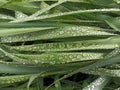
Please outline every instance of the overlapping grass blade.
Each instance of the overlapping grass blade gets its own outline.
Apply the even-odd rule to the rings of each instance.
[[[8,36],[13,35],[26,33],[40,31],[45,30],[54,29],[56,27],[49,27],[43,28],[45,27],[42,27],[38,28],[15,28],[7,29],[9,28],[5,29],[1,29],[0,31],[0,33],[1,31],[0,36]]]
[[[41,52],[45,52],[50,51],[48,52],[53,51],[74,51],[78,50],[76,51],[81,50],[93,50],[108,49],[113,49],[119,47],[119,37],[111,37],[113,38],[102,39],[94,40],[78,41],[74,42],[76,41],[72,42],[63,42],[55,43],[57,42],[51,43],[47,43],[35,44],[31,45],[15,46],[6,46],[8,47],[12,50],[13,48],[13,50],[26,51],[34,51]]]
[[[28,80],[31,75],[14,75],[12,76],[8,76],[0,77],[0,82],[1,80],[0,85],[8,85],[16,83],[23,81],[24,81]]]
[[[68,12],[60,13],[48,15],[45,15],[37,17],[31,18],[26,18],[26,19],[11,21],[14,22],[22,22],[27,21],[40,20],[52,18],[57,17],[63,16],[74,15],[78,14],[91,13],[99,13],[112,12],[120,12],[120,9],[115,8],[112,8],[108,9],[98,9],[84,10],[72,11]]]
[[[50,64],[54,64],[52,65],[56,64],[60,64],[69,63],[80,61],[82,62],[83,61],[88,61],[86,60],[90,61],[91,60],[102,59],[104,54],[102,53],[52,53],[48,54],[50,53],[46,54],[48,53],[44,54],[38,55],[40,54],[36,55],[32,55],[22,54],[14,54],[14,56],[16,56],[22,59],[21,60],[21,61],[32,64],[45,64],[43,63]]]
[[[104,77],[102,76],[100,77],[93,82],[89,85],[82,90],[102,90],[107,83],[109,82],[110,78],[108,77]]]
[[[38,32],[29,33],[17,35],[8,36],[4,37],[1,37],[1,42],[6,42],[4,43],[11,42],[17,42],[26,41],[41,40],[53,39],[58,38],[64,38],[71,37],[86,36],[112,36],[116,35],[116,34],[108,32],[107,31],[107,30],[97,27],[81,26],[67,26],[65,27],[60,27],[56,29],[51,30],[47,30]]]

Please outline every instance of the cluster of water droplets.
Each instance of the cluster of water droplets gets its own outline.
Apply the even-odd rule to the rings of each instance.
[[[28,75],[19,75],[15,76],[5,77],[1,77],[1,81],[0,84],[11,84],[17,82],[25,81],[25,80],[29,79],[30,76]]]
[[[25,62],[26,60],[26,63],[29,63],[34,64],[32,63],[37,64],[41,64],[45,63],[52,64],[60,64],[72,62],[78,61],[93,60],[97,59],[101,59],[103,54],[99,53],[50,53],[52,54],[47,54],[33,55],[29,55],[19,54],[15,54],[20,57],[21,57],[21,60],[23,57]]]
[[[64,26],[66,27],[62,27],[58,29],[50,30],[36,32],[23,34],[10,36],[2,37],[1,38],[1,42],[16,42],[25,41],[40,40],[52,39],[57,38],[73,37],[80,36],[87,36],[96,35],[94,36],[99,35],[113,35],[115,34],[106,32],[100,28],[96,27],[80,26]]]
[[[9,48],[18,50],[22,51],[20,50],[27,51],[63,51],[74,50],[78,50],[78,47],[79,49],[82,45],[81,42],[66,42],[68,43],[65,42],[61,43],[52,43],[38,44],[34,45],[36,44],[32,45],[18,46],[14,46]]]
[[[102,90],[102,89],[106,84],[109,80],[107,80],[109,79],[105,77],[101,77],[97,79],[89,85],[82,90]]]
[[[115,44],[109,45],[110,44],[106,45],[102,44],[104,45],[100,44],[102,45],[96,45],[92,44],[94,45],[84,46],[81,48],[85,50],[88,49],[89,50],[90,49],[94,50],[93,49],[99,50],[97,49],[113,49],[118,47],[120,46],[116,44],[114,45]]]

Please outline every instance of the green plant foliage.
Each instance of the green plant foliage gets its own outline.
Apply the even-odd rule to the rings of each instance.
[[[0,0],[0,90],[119,90],[120,84],[120,50],[120,0]],[[47,83],[46,79],[49,80]]]

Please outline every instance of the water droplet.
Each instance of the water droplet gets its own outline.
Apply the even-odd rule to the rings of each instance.
[[[37,60],[35,60],[35,62],[37,65],[39,61]]]

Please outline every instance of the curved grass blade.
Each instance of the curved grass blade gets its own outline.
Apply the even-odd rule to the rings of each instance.
[[[6,46],[12,50],[13,48],[13,50],[26,51],[34,51],[41,52],[45,52],[50,51],[48,52],[53,51],[68,51],[83,50],[94,50],[107,49],[105,50],[110,49],[114,49],[118,47],[119,47],[119,37],[114,37],[106,39],[92,40],[81,41],[73,42],[63,42],[51,43],[47,43],[35,44],[31,45],[15,46]]]
[[[9,36],[5,37],[1,37],[1,43],[5,43],[16,42],[26,41],[39,40],[45,40],[49,39],[62,38],[74,37],[83,36],[113,36],[117,34],[106,32],[106,30],[98,27],[81,26],[65,26],[67,27],[62,27],[52,30],[48,30],[37,32],[29,33],[18,35]]]
[[[26,33],[31,32],[42,31],[43,30],[54,29],[56,27],[40,27],[38,28],[15,28],[7,29],[9,28],[5,29],[2,29],[1,27],[0,32],[0,36],[6,36],[13,35]]]
[[[30,86],[35,79],[41,75],[39,74],[35,74],[31,75],[31,77],[29,79],[29,81],[27,85],[28,90],[30,90]]]
[[[46,12],[47,11],[48,11],[53,8],[67,1],[68,0],[59,0],[58,2],[51,5],[47,7],[42,9],[43,10],[40,10],[33,14],[29,17],[27,18],[34,18]]]
[[[18,2],[15,0],[12,0],[8,1],[2,4],[0,7],[3,8],[10,10],[23,12],[24,13],[31,14],[37,11],[38,9],[39,11],[39,7],[33,4],[34,3],[24,2]],[[25,8],[25,9],[24,10],[24,8]]]
[[[22,20],[17,20],[11,21],[11,23],[20,22],[30,21],[37,20],[41,20],[45,19],[58,17],[62,16],[73,15],[78,14],[91,13],[97,13],[110,12],[120,12],[120,9],[115,8],[112,8],[108,9],[98,9],[84,10],[73,11],[61,13],[48,15],[44,15],[37,17],[31,18],[33,19],[30,18]]]
[[[4,23],[6,22],[1,22],[0,24],[0,28],[6,28],[4,29],[9,28],[32,28],[35,27],[33,28],[45,27],[43,28],[48,27],[62,27],[60,26],[64,27],[62,26],[67,26],[70,24],[65,24],[57,22],[56,23],[52,22],[39,22],[35,21],[37,22],[30,22],[16,23],[6,23],[8,22]]]
[[[42,72],[56,69],[52,67],[53,68],[48,67],[47,69],[47,66],[43,66],[39,67],[41,66],[37,67],[33,66],[19,65],[5,64],[0,64],[0,73],[4,73],[15,74],[33,74]]]
[[[55,83],[56,90],[62,90],[61,82],[59,81]],[[55,80],[59,79],[59,78],[58,74],[56,77],[55,75]]]
[[[102,20],[103,20],[112,28],[117,31],[120,31],[120,25],[119,27],[120,22],[120,18],[118,17],[115,18],[107,15],[98,15],[98,17]]]
[[[11,16],[3,14],[0,14],[0,19],[7,20],[14,20],[15,18]]]
[[[102,53],[46,53],[44,54],[33,55],[21,54],[12,54],[15,56],[21,59],[20,60],[20,61],[30,64],[52,64],[50,65],[61,64],[68,63],[80,61],[83,62],[81,61],[86,61],[97,60],[102,59],[104,54]]]
[[[93,82],[89,85],[82,90],[103,90],[104,86],[111,80],[109,79],[111,78],[102,76],[100,77]]]
[[[96,75],[102,75],[112,77],[120,77],[120,69],[113,69],[99,68],[95,68],[97,69],[93,69],[88,71],[82,72],[84,73]]]
[[[31,75],[13,75],[11,76],[1,76],[0,79],[1,83],[0,81],[0,85],[9,85],[20,82],[25,81],[29,79]]]

